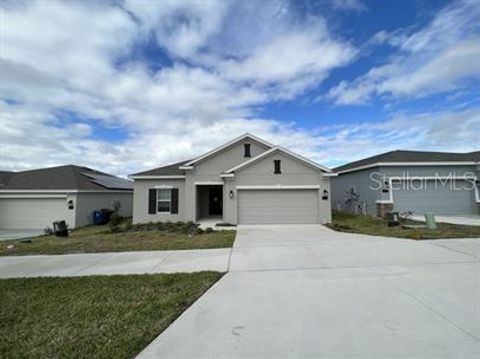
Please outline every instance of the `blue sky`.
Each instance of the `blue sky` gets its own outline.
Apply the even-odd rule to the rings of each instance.
[[[393,149],[453,151],[471,151],[480,149],[480,2],[473,0],[442,1],[438,0],[386,1],[347,0],[181,1],[114,1],[108,2],[39,0],[24,2],[3,1],[0,7],[0,169],[17,170],[69,163],[81,164],[122,175],[195,156],[245,132],[250,132],[300,153],[328,166],[332,166]]]

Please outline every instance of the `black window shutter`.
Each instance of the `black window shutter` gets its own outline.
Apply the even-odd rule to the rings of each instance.
[[[179,193],[178,188],[172,188],[171,191],[171,214],[178,214],[178,195]]]
[[[157,190],[155,189],[149,189],[148,208],[148,213],[151,214],[156,214],[157,212]]]

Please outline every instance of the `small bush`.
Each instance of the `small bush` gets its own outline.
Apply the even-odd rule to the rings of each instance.
[[[211,227],[207,227],[205,230],[206,235],[207,234],[215,232],[214,231]]]
[[[110,229],[111,232],[133,232],[137,231],[160,232],[164,232],[185,234],[190,235],[198,234],[201,232],[197,231],[199,225],[196,223],[191,221],[187,222],[169,222],[171,221],[163,222],[153,222],[137,224],[132,224],[131,219],[127,221],[124,220],[120,224],[111,226]]]
[[[50,227],[46,227],[44,230],[44,234],[47,235],[52,235],[54,234],[54,230]]]

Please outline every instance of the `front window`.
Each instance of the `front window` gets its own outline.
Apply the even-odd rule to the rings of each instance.
[[[169,213],[171,212],[171,189],[157,189],[157,210],[158,212]]]

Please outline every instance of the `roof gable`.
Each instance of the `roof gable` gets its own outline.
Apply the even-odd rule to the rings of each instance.
[[[205,159],[209,158],[222,151],[246,139],[257,142],[265,146],[270,148],[274,147],[272,144],[257,137],[249,133],[245,133],[245,134],[230,141],[204,154],[184,164],[184,166],[192,166],[196,163]]]
[[[224,174],[231,174],[235,172],[251,165],[277,152],[280,152],[292,158],[318,170],[329,173],[332,172],[330,169],[315,162],[306,158],[287,149],[279,146],[276,146],[265,152],[240,164],[231,168],[224,172]]]

